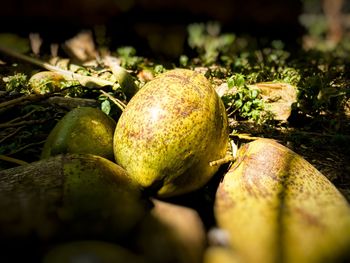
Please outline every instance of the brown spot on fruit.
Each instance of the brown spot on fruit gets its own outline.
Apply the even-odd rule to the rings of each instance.
[[[157,181],[162,179],[163,183],[157,195],[168,196],[189,192],[203,186],[219,168],[209,166],[209,161],[223,158],[227,152],[228,134],[228,126],[226,113],[222,102],[209,82],[203,75],[187,69],[174,69],[160,75],[145,85],[130,101],[118,122],[114,137],[114,150],[116,162],[125,168],[133,179],[144,187],[152,186]]]

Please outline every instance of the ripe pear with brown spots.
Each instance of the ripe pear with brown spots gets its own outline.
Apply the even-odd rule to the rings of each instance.
[[[210,162],[224,157],[227,151],[228,137],[228,130],[227,117],[224,105],[209,81],[202,74],[186,69],[173,69],[160,75],[146,84],[130,101],[118,121],[114,136],[114,151],[116,162],[126,169],[129,175],[143,187],[153,189],[158,196],[167,197],[186,193],[202,187],[218,170],[218,166],[209,166]]]
[[[111,240],[122,240],[127,237],[146,214],[150,205],[149,200],[143,197],[140,187],[130,179],[124,169],[113,162],[99,156],[87,154],[65,154],[51,157],[26,165],[0,171],[0,209],[7,212],[0,213],[0,242],[9,245],[18,244],[24,244],[29,241],[33,241],[33,244],[48,244],[57,240],[90,239],[101,238]]]
[[[294,263],[349,262],[350,234],[350,207],[347,201],[332,183],[320,172],[301,156],[275,141],[268,139],[259,139],[242,146],[238,152],[238,159],[225,176],[217,190],[214,208],[217,225],[229,233],[229,243],[237,256],[238,262],[253,263],[273,263],[277,262]]]

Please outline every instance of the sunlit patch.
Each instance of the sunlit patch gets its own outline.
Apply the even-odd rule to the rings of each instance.
[[[149,109],[150,115],[150,121],[155,122],[156,122],[163,117],[165,112],[164,109],[161,108],[156,106],[154,107],[153,107]]]

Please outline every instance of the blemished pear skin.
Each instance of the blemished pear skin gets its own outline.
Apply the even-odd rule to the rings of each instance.
[[[52,240],[65,240],[91,238],[104,238],[112,240],[122,239],[129,235],[131,230],[139,223],[147,212],[150,204],[148,200],[143,198],[139,185],[134,184],[125,171],[118,165],[100,156],[85,154],[66,154],[52,157],[29,164],[8,169],[0,172],[0,208],[7,213],[0,213],[0,241],[8,243],[12,241],[16,242],[30,240],[35,240],[39,242],[48,242]]]
[[[186,193],[202,187],[218,171],[218,166],[209,166],[210,162],[224,157],[227,151],[228,137],[228,122],[224,105],[209,81],[202,74],[186,69],[174,69],[161,74],[146,84],[130,101],[119,119],[114,135],[114,153],[117,163],[127,170],[128,174],[143,187],[153,189],[159,197],[167,197]]]
[[[49,134],[42,150],[41,159],[60,154],[71,153],[94,154],[106,158],[110,160],[114,160],[113,145],[113,136],[116,125],[115,121],[101,110],[97,108],[89,107],[79,107],[71,110],[60,120],[56,124]]]
[[[319,171],[301,156],[284,146],[271,139],[259,139],[241,146],[238,152],[238,159],[224,177],[217,190],[214,211],[218,226],[229,233],[231,247],[243,262],[250,263],[260,262],[269,263],[281,262],[285,263],[348,262],[349,258],[350,238],[350,207],[347,201],[332,183]]]

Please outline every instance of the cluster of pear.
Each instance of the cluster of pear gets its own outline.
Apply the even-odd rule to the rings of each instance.
[[[46,263],[59,262],[131,262],[170,263],[281,262],[334,262],[349,259],[350,237],[350,207],[346,200],[330,181],[302,157],[273,140],[261,139],[245,144],[238,151],[237,159],[224,175],[216,190],[213,214],[219,231],[209,231],[200,214],[193,208],[169,202],[168,198],[184,195],[202,188],[218,173],[219,165],[211,165],[213,161],[222,159],[227,155],[229,138],[228,121],[224,105],[208,80],[202,74],[186,69],[173,69],[160,75],[146,84],[129,102],[118,120],[114,120],[96,108],[84,107],[73,109],[64,116],[51,131],[43,148],[41,160],[27,165],[0,171],[0,209],[7,212],[0,214],[0,243],[5,252],[0,255],[0,261],[5,263],[9,256],[19,259],[31,257]]]

